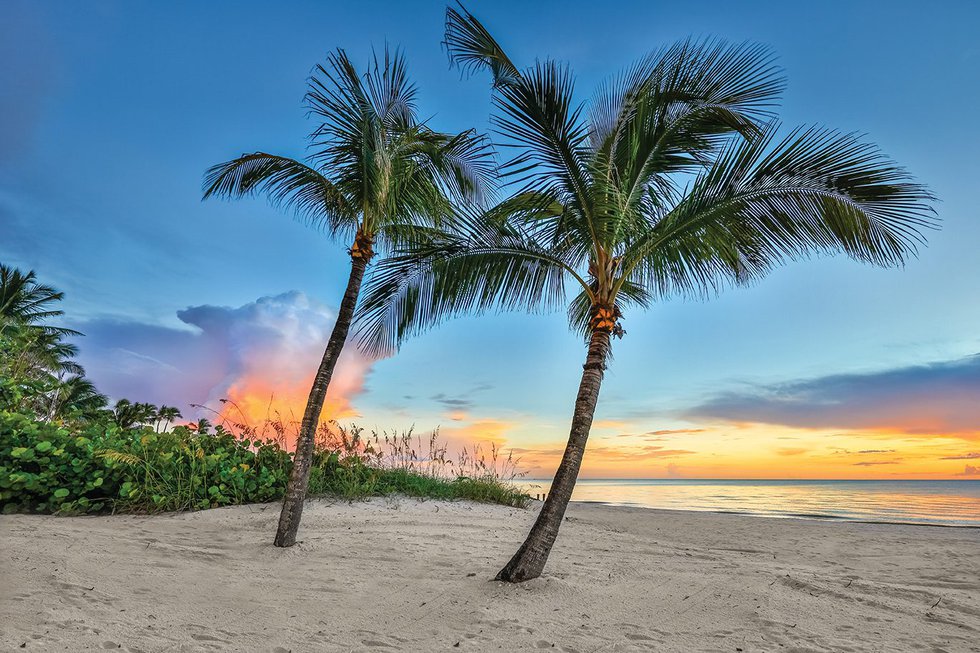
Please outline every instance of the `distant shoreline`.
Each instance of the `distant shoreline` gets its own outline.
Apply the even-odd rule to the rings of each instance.
[[[826,521],[943,526],[980,528],[980,480],[968,479],[954,481],[926,479],[903,480],[835,479],[830,480],[760,479],[744,480],[720,479],[581,479],[572,494],[572,501],[644,508],[745,515],[772,518],[811,519]],[[536,479],[521,479],[513,482],[533,498],[543,498],[550,489],[550,482]]]
[[[813,478],[799,479],[775,478],[771,479],[733,478],[683,478],[663,477],[637,478],[627,477],[588,478],[578,478],[578,482],[618,482],[625,481],[648,482],[660,482],[665,481],[681,483],[688,482],[740,483],[767,482],[804,483],[810,482],[819,483],[842,482],[881,483],[901,482],[942,483],[951,482],[980,484],[980,478],[908,479],[820,479]],[[514,482],[539,482],[548,483],[553,479],[549,478],[527,478],[515,479]]]
[[[832,515],[816,514],[766,514],[729,510],[719,510],[671,508],[666,508],[588,500],[572,500],[573,504],[605,506],[613,508],[659,512],[682,513],[705,513],[755,518],[793,520],[824,522],[833,522],[849,524],[869,524],[903,526],[922,526],[944,528],[959,528],[980,530],[980,525],[925,522],[897,521],[860,519]]]

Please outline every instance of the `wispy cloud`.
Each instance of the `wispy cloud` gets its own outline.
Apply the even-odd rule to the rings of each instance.
[[[623,433],[612,436],[604,436],[608,438],[626,438],[637,439],[649,442],[658,442],[667,441],[670,436],[681,435],[689,435],[707,432],[707,429],[669,429],[650,431],[638,434],[634,433]]]
[[[693,450],[675,448],[669,448],[657,445],[636,445],[598,446],[590,445],[584,460],[584,473],[598,473],[635,472],[641,463],[652,463],[658,461],[667,461],[696,454]],[[521,462],[533,471],[544,470],[550,471],[557,467],[564,450],[553,442],[537,447],[513,447],[507,449],[521,458]],[[644,466],[643,469],[649,469],[649,466]]]
[[[430,398],[440,404],[447,409],[452,410],[465,410],[471,408],[474,403],[471,399],[459,396],[453,397],[442,393],[438,393]]]
[[[801,448],[778,448],[776,451],[778,455],[783,456],[794,456],[801,455],[807,452],[809,449]]]
[[[692,429],[667,429],[651,431],[647,432],[646,435],[659,436],[671,435],[692,434],[705,432],[707,429],[699,428],[694,428]]]
[[[468,390],[463,392],[452,394],[441,392],[432,395],[428,398],[443,407],[445,417],[453,421],[467,421],[477,403],[477,395],[492,389],[494,387],[487,383],[478,383]],[[409,395],[405,399],[413,399]]]
[[[942,457],[941,460],[959,460],[980,459],[980,452],[971,452],[966,454],[957,455]]]
[[[661,458],[671,458],[693,454],[694,451],[683,449],[671,449],[654,445],[645,445],[637,447],[598,447],[588,452],[588,456],[597,460],[613,460],[628,461],[645,460]]]
[[[593,421],[593,429],[621,429],[629,426],[628,422],[620,420],[608,419],[601,419]]]

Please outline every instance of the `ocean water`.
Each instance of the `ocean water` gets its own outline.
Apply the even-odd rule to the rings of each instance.
[[[605,479],[581,479],[577,484],[571,500],[653,508],[736,513],[779,518],[811,518],[980,527],[980,480],[949,481],[753,480]],[[548,492],[550,480],[523,479],[519,482],[532,495]]]

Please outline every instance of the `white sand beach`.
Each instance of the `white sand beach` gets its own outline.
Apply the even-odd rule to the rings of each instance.
[[[930,651],[980,651],[980,529],[770,519],[731,515],[573,504],[543,578],[516,587],[489,580],[523,538],[535,512],[484,505],[398,499],[345,504],[316,501],[307,506],[298,546],[286,551],[270,545],[279,506],[270,504],[147,517],[125,516],[76,518],[0,516],[0,651],[74,651],[116,649],[133,652],[196,651],[524,651],[540,649],[584,653],[623,651]]]

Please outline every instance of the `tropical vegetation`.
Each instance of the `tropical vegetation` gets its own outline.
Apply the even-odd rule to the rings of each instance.
[[[111,408],[72,357],[77,349],[64,339],[82,334],[48,323],[63,314],[57,306],[63,294],[37,282],[33,272],[25,274],[0,264],[0,296],[2,303],[0,374],[0,512],[34,512],[68,514],[191,510],[283,499],[293,466],[293,455],[285,448],[294,427],[275,418],[258,425],[235,423],[212,425],[207,419],[177,425],[182,416],[178,408],[120,399]],[[518,475],[515,461],[497,451],[464,450],[451,459],[435,432],[425,439],[410,432],[365,435],[359,428],[319,423],[310,464],[309,493],[348,499],[397,494],[423,498],[466,499],[516,506],[526,506],[530,498],[509,481]]]

